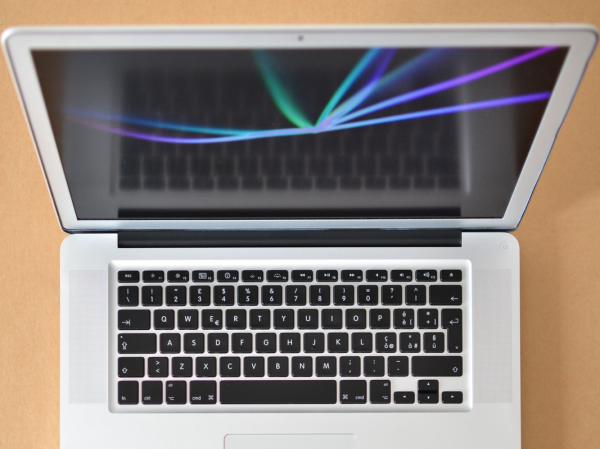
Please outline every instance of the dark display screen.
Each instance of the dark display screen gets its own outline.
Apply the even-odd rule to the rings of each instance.
[[[568,51],[558,47],[520,48],[393,48],[284,50],[33,51],[33,56],[75,210],[78,219],[389,218],[501,218],[505,212]]]

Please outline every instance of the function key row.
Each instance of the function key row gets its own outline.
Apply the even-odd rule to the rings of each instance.
[[[390,277],[387,270],[366,270],[366,279],[363,277],[363,270],[341,270],[341,282],[384,282],[390,280],[394,282],[411,282],[413,278],[413,270],[391,270]],[[234,283],[240,280],[239,270],[218,270],[216,278],[218,282],[227,283]],[[190,280],[189,270],[172,270],[167,272],[167,280],[171,283],[186,283]],[[290,273],[286,270],[266,270],[266,282],[288,282]],[[144,283],[163,283],[165,278],[164,271],[153,270],[143,271],[142,278]],[[209,270],[197,271],[192,272],[191,281],[201,283],[212,283],[215,279],[214,271]],[[241,276],[242,282],[263,282],[265,278],[263,270],[243,270]],[[337,282],[339,278],[337,270],[316,270],[316,282]],[[462,282],[462,270],[440,270],[440,278],[441,282]],[[138,283],[140,279],[140,271],[118,271],[118,283]],[[313,282],[313,270],[292,270],[291,275],[292,282]],[[421,282],[435,282],[438,278],[438,270],[416,270],[416,281]]]
[[[355,291],[354,285],[337,285],[333,287],[333,295],[330,285],[288,285],[284,287],[280,285],[264,285],[260,288],[252,285],[241,285],[237,287],[237,305],[242,306],[255,306],[259,304],[259,293],[262,306],[281,306],[284,302],[288,306],[304,306],[308,303],[312,306],[328,306],[332,303],[339,306],[351,306],[355,305],[374,306],[381,304],[386,305],[403,305],[403,289],[401,285],[388,284],[381,287],[370,285],[358,285]],[[236,290],[234,286],[222,285],[212,287],[208,286],[189,286],[189,305],[196,306],[233,306],[236,302]],[[429,304],[440,306],[460,306],[462,302],[462,285],[430,285],[429,290]],[[427,305],[427,287],[423,285],[406,285],[405,289],[405,304],[411,306]],[[134,307],[139,305],[139,286],[119,286],[118,291],[118,305],[122,307]],[[187,306],[188,287],[184,286],[166,286],[166,306]],[[148,306],[163,306],[163,286],[143,286],[141,305]]]

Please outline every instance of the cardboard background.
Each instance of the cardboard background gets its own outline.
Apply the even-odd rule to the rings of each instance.
[[[521,243],[522,283],[522,439],[524,448],[600,448],[598,422],[600,403],[600,315],[600,55],[594,55],[516,236]],[[0,61],[0,448],[59,448],[59,246],[65,235],[59,228],[28,131],[4,59]],[[170,0],[0,0],[0,30],[16,25],[310,23],[378,23],[585,22],[600,27],[600,2],[596,0],[380,0],[374,1],[308,0],[282,1],[269,0]]]

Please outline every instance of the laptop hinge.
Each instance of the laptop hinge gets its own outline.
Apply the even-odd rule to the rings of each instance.
[[[382,230],[360,229],[346,229],[342,230],[267,230],[245,231],[122,231],[118,233],[118,248],[193,248],[222,247],[460,247],[462,243],[462,235],[461,230]]]

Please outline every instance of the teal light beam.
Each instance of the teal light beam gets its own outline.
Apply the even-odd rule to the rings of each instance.
[[[373,48],[366,52],[363,56],[347,76],[335,92],[325,107],[317,121],[316,125],[318,125],[327,117],[358,78],[381,51],[381,49]]]
[[[296,104],[290,94],[286,89],[273,68],[270,58],[266,51],[255,51],[254,56],[270,95],[273,100],[283,115],[293,124],[300,128],[312,128],[313,125]]]

